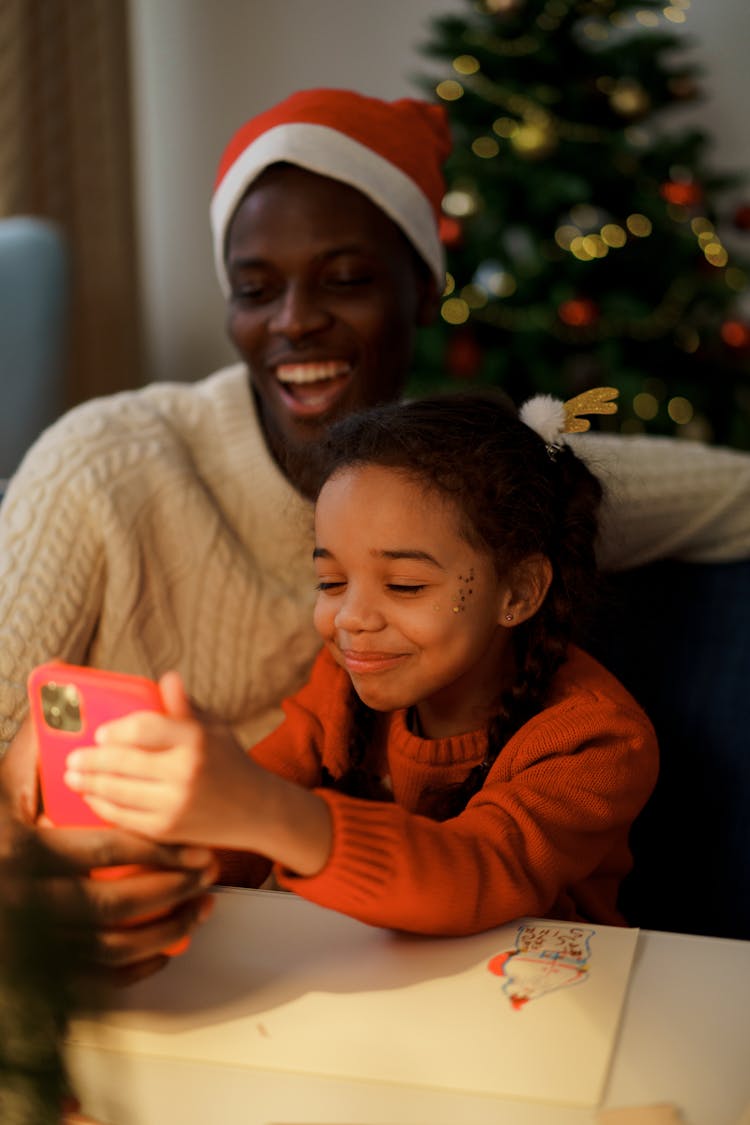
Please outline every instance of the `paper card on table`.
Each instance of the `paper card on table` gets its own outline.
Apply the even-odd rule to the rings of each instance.
[[[214,915],[194,938],[190,950],[159,974],[115,995],[115,1007],[98,1020],[78,1020],[71,1026],[70,1042],[124,1051],[270,1069],[461,1090],[593,1106],[600,1100],[626,989],[637,936],[637,930],[528,919],[466,938],[421,938],[370,927],[282,892],[234,892],[218,894]]]

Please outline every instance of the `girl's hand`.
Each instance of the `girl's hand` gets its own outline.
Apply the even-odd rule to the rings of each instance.
[[[87,931],[91,938],[85,942],[89,971],[119,986],[138,980],[170,963],[163,950],[176,944],[208,917],[214,902],[209,892],[219,873],[218,864],[209,850],[162,845],[109,827],[52,827],[44,816],[38,817],[38,795],[36,775],[37,747],[32,726],[26,722],[0,764],[0,804],[0,872],[5,854],[15,854],[18,847],[40,845],[46,862],[35,865],[34,873],[43,901],[48,901],[66,929]],[[104,880],[91,877],[91,870],[104,867],[121,867],[132,872],[118,879]],[[9,816],[3,816],[5,802]],[[19,866],[13,861],[11,871]]]
[[[302,875],[316,874],[326,862],[332,846],[332,826],[328,806],[321,797],[262,768],[240,748],[228,729],[201,724],[193,715],[179,675],[169,672],[160,682],[166,715],[143,711],[102,726],[96,731],[97,747],[78,750],[69,755],[65,783],[83,795],[94,811],[118,827],[167,843],[179,842],[256,852]]]
[[[194,717],[178,673],[168,673],[159,681],[166,713],[138,712],[99,727],[95,735],[97,747],[77,750],[68,756],[65,784],[83,795],[93,811],[116,826],[165,842],[188,842],[214,846],[243,847],[245,829],[257,800],[256,790],[265,772],[251,761],[227,729],[202,724]]]

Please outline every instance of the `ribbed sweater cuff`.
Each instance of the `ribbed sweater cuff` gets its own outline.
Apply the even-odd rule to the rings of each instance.
[[[333,825],[333,842],[331,854],[325,867],[315,876],[300,877],[282,868],[275,871],[281,886],[321,905],[341,911],[358,913],[381,898],[387,886],[392,886],[394,866],[402,846],[402,833],[399,823],[403,811],[398,806],[358,800],[327,789],[319,789],[315,792],[328,803]]]

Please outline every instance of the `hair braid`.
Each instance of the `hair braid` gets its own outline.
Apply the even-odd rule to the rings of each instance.
[[[382,780],[377,772],[369,768],[379,716],[377,712],[365,705],[352,688],[350,694],[350,704],[351,716],[349,729],[348,768],[340,777],[335,778],[325,766],[322,770],[321,783],[323,788],[329,788],[356,797],[383,801],[392,799],[392,794],[385,787]]]

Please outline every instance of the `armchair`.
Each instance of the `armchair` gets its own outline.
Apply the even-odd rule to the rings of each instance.
[[[61,229],[48,220],[29,216],[14,216],[0,219],[0,424],[0,479],[7,478],[14,472],[26,450],[42,430],[62,412],[64,405],[65,346],[68,293],[68,254]]]

